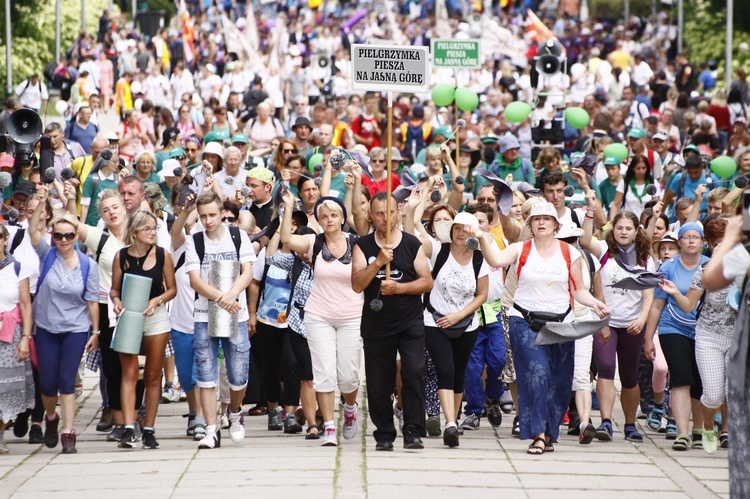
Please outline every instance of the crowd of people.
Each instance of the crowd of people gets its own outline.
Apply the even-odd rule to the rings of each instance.
[[[104,11],[97,34],[82,33],[51,75],[66,122],[47,121],[54,179],[35,156],[25,162],[9,148],[0,161],[11,180],[3,192],[0,311],[0,454],[13,449],[3,431],[12,420],[14,436],[76,453],[75,406],[83,365],[100,373],[101,416],[96,429],[121,448],[157,448],[158,404],[186,400],[189,410],[186,432],[203,449],[219,448],[223,429],[234,443],[243,441],[245,416],[267,416],[268,430],[298,433],[329,447],[354,438],[359,430],[357,404],[362,358],[377,450],[390,451],[400,430],[406,449],[422,449],[427,435],[456,448],[464,431],[478,430],[484,417],[495,428],[512,412],[511,435],[530,440],[528,454],[552,453],[562,428],[584,445],[614,439],[617,425],[628,442],[643,442],[642,428],[671,441],[674,450],[731,448],[732,491],[748,491],[739,474],[748,463],[747,389],[727,388],[728,368],[744,381],[748,371],[732,350],[747,350],[747,309],[741,297],[750,257],[743,247],[742,204],[750,180],[749,92],[742,68],[728,89],[719,88],[712,62],[692,63],[676,49],[674,29],[667,13],[618,25],[582,19],[569,6],[546,1],[537,10],[564,48],[568,72],[545,76],[533,71],[542,32],[524,29],[525,9],[491,4],[465,16],[451,3],[429,3],[400,2],[344,26],[355,6],[265,4],[253,13],[234,7],[191,5],[197,37],[189,44],[177,23],[146,38]],[[393,105],[393,135],[388,138],[385,94],[351,92],[349,46],[376,38],[427,46],[443,26],[455,39],[476,36],[476,15],[508,33],[505,49],[483,54],[481,70],[433,71],[432,83],[452,81],[481,95],[476,111],[436,106],[429,95],[397,96]],[[151,279],[139,353],[118,347],[116,329],[132,312],[124,304],[128,283]],[[12,112],[25,107],[44,113],[49,93],[36,74],[6,99],[0,127],[5,132]],[[239,261],[237,277],[225,290],[216,287],[212,262]],[[586,110],[590,123],[580,130],[561,120],[567,106]],[[534,111],[519,124],[505,114],[515,101],[532,102]],[[232,335],[219,338],[214,330],[220,310],[237,321]],[[709,162],[725,154],[737,164],[734,174],[713,173]],[[243,32],[258,44],[253,54],[234,50]],[[612,421],[619,376],[624,422]],[[339,429],[334,416],[338,389],[344,417]],[[611,144],[624,145],[625,156],[606,152]],[[542,132],[558,127],[559,143]]]

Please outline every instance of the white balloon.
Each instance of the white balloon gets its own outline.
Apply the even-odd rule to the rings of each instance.
[[[138,81],[133,81],[131,84],[131,93],[133,94],[137,94],[142,92],[142,84]]]
[[[67,111],[69,107],[67,102],[62,100],[58,100],[55,105],[55,109],[60,115],[64,115]]]
[[[143,99],[139,98],[134,101],[134,109],[140,112],[143,103]]]

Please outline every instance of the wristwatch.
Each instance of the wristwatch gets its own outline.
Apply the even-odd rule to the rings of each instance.
[[[161,296],[159,296],[159,301],[157,306],[162,306],[164,304],[163,300]]]
[[[98,335],[96,336],[100,335],[101,330],[92,330],[91,333],[93,335]]]

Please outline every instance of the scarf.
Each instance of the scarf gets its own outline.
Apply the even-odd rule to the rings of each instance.
[[[623,263],[628,267],[634,267],[637,263],[636,246],[634,241],[630,245],[624,248],[617,244],[616,243],[618,253]]]
[[[12,264],[15,260],[14,256],[12,254],[6,253],[5,256],[1,262],[0,260],[0,270],[4,269],[7,266]]]

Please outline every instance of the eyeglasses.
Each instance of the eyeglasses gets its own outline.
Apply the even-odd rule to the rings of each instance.
[[[236,218],[234,217],[222,217],[222,222],[227,223],[232,223],[236,222]]]
[[[155,232],[158,230],[158,226],[145,226],[139,229],[143,231],[144,232]]]
[[[384,163],[387,161],[384,159],[371,159],[371,163]]]
[[[681,239],[684,241],[689,241],[687,242],[694,241],[699,241],[703,239],[701,236],[683,236],[679,239]]]
[[[492,204],[496,202],[496,199],[491,197],[480,197],[476,199],[478,203],[483,203]]]
[[[67,233],[58,233],[54,232],[52,237],[54,241],[62,241],[63,239],[67,241],[71,241],[75,239],[75,233],[71,232]]]
[[[283,149],[282,152],[286,154],[295,154],[299,151],[296,149]]]

